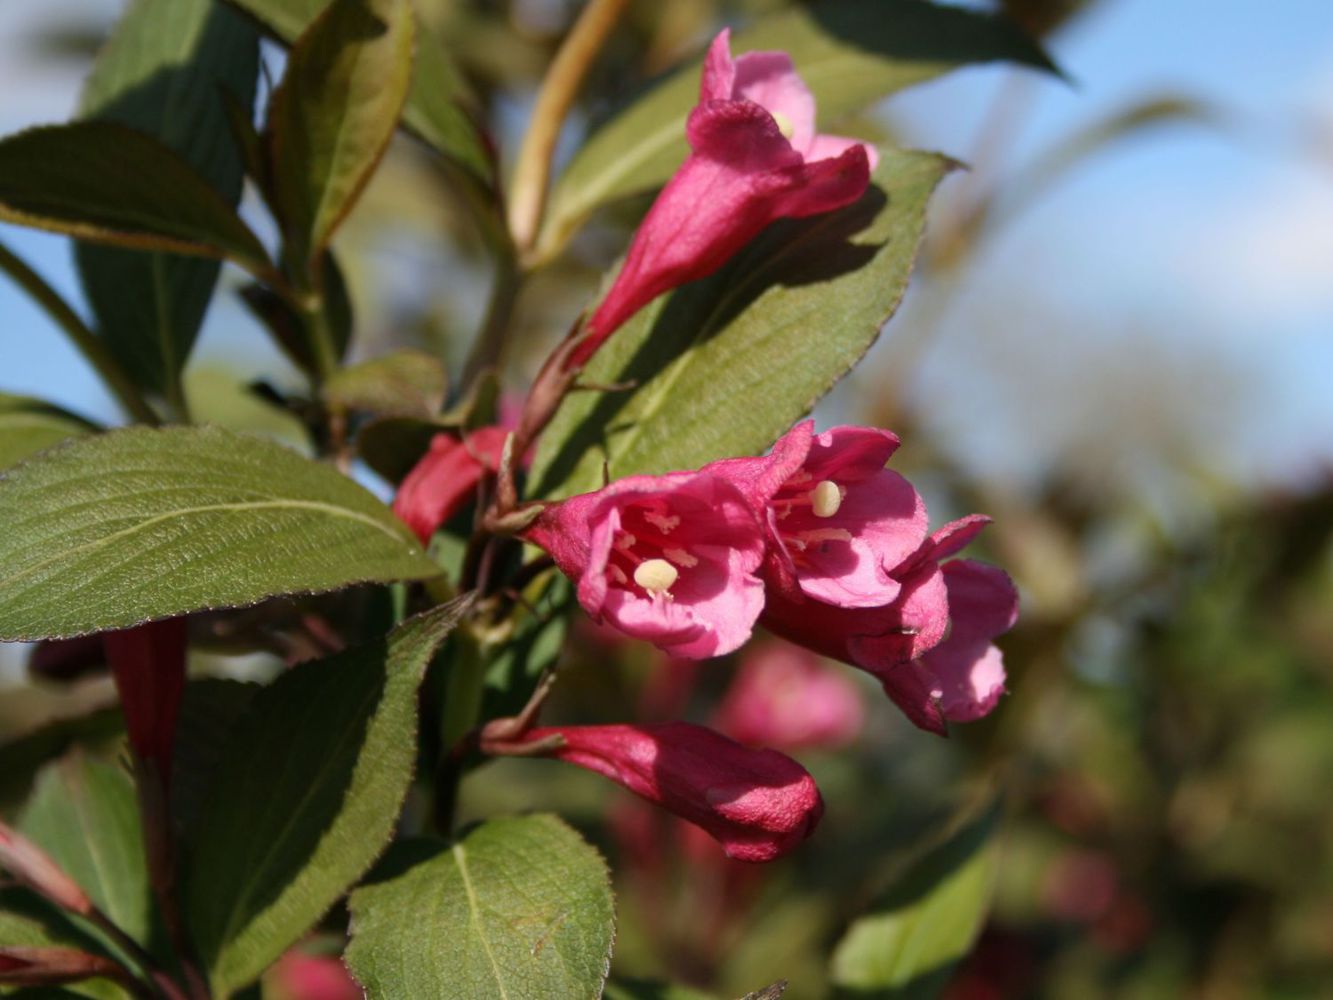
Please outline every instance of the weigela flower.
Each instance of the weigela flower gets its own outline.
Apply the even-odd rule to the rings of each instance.
[[[781,438],[768,455],[755,459],[725,459],[704,468],[731,479],[765,515],[770,545],[764,573],[769,587],[797,598],[803,595],[838,607],[873,607],[888,604],[899,596],[902,581],[892,572],[921,547],[928,531],[925,504],[907,480],[884,467],[900,442],[891,432],[865,427],[842,426],[814,435],[812,421],[803,421]]]
[[[714,272],[773,221],[821,214],[855,202],[865,192],[876,157],[872,147],[854,140],[815,133],[815,101],[784,52],[750,52],[732,60],[728,30],[715,38],[704,63],[699,101],[687,121],[687,136],[692,152],[661,192],[636,233],[620,273],[588,323],[586,338],[565,362],[569,368],[584,364],[611,333],[651,300],[668,290]]]
[[[468,503],[485,473],[497,471],[509,430],[499,426],[487,426],[464,434],[461,438],[452,434],[440,433],[433,438],[428,451],[402,481],[392,506],[395,513],[426,545],[435,531]]]
[[[270,978],[277,1000],[357,1000],[364,996],[364,992],[355,982],[341,961],[335,957],[309,954],[293,950],[286,953],[273,968]]]
[[[705,472],[680,472],[657,477],[637,476],[619,480],[600,490],[547,506],[525,535],[550,553],[561,570],[576,582],[579,603],[596,621],[606,621],[627,634],[650,641],[672,655],[689,658],[717,657],[738,648],[749,636],[763,605],[763,585],[757,574],[765,553],[765,532],[758,515],[737,488],[722,477]]]
[[[986,517],[974,515],[942,527],[892,573],[900,582],[899,596],[889,604],[874,608],[841,608],[811,600],[793,599],[779,592],[770,592],[762,623],[776,634],[826,655],[869,671],[880,680],[889,695],[917,726],[943,734],[947,721],[971,721],[991,711],[1005,687],[1001,655],[989,640],[1011,627],[1017,616],[1017,593],[1006,575],[998,569],[966,559],[940,563],[961,549],[989,522]]]
[[[160,778],[169,776],[179,711],[186,679],[187,630],[185,617],[178,617],[102,634],[102,642],[120,698],[130,744],[139,760],[153,763]]]
[[[712,722],[718,729],[742,743],[790,751],[813,748],[834,749],[854,740],[863,723],[863,706],[855,686],[844,673],[837,673],[812,651],[781,641],[768,641],[748,646],[736,676],[727,690]]]
[[[811,775],[794,760],[776,751],[749,749],[708,728],[680,721],[659,724],[550,727],[528,730],[523,739],[537,742],[560,737],[559,744],[546,754],[600,774],[703,829],[721,844],[728,857],[749,862],[769,862],[793,849],[812,833],[823,813],[823,801]]]

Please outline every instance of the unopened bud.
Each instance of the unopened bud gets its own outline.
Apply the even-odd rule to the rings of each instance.
[[[0,822],[0,868],[4,868],[21,884],[26,886],[64,910],[85,916],[93,912],[93,904],[84,891],[38,846]]]
[[[0,985],[37,986],[58,986],[98,977],[123,978],[121,967],[107,959],[75,949],[54,947],[15,947],[0,947]]]

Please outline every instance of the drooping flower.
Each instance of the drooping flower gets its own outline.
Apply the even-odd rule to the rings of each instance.
[[[764,574],[769,587],[798,599],[802,596],[840,607],[878,607],[894,601],[901,591],[901,579],[892,571],[920,548],[927,535],[927,517],[924,504],[908,480],[884,467],[900,442],[891,432],[868,427],[840,426],[814,435],[812,421],[802,421],[778,441],[768,455],[755,459],[723,459],[704,468],[731,479],[756,506],[765,511],[770,543]]]
[[[795,761],[777,751],[750,749],[706,727],[680,722],[645,725],[568,726],[533,729],[525,733],[524,742],[559,742],[547,755],[600,774],[703,829],[721,844],[727,856],[743,861],[768,862],[790,851],[812,833],[824,811],[822,799],[811,775]]]
[[[901,584],[898,597],[887,605],[871,608],[841,608],[818,601],[795,598],[770,590],[762,624],[784,638],[872,673],[913,723],[932,732],[945,733],[947,721],[972,721],[993,709],[1004,689],[1003,659],[990,640],[1010,628],[1017,617],[1017,593],[1005,573],[993,567],[966,559],[940,563],[963,548],[989,520],[975,514],[945,526],[928,538],[921,548],[892,572]]]
[[[165,781],[170,775],[177,722],[186,679],[186,618],[178,617],[102,634],[102,642],[120,698],[130,745],[139,760],[151,764],[160,780]]]
[[[781,641],[769,641],[748,646],[740,667],[712,721],[718,729],[742,743],[789,751],[812,748],[833,749],[850,743],[861,729],[864,713],[858,692],[845,673],[836,673],[812,651]]]
[[[667,290],[714,272],[773,221],[821,214],[855,202],[865,191],[877,156],[872,146],[850,139],[815,133],[815,101],[784,51],[751,52],[732,59],[727,29],[713,40],[703,68],[699,102],[687,121],[687,136],[692,152],[661,192],[636,233],[618,277],[588,323],[586,338],[565,362],[568,367],[582,366],[611,333],[642,307]]]
[[[499,426],[486,426],[459,436],[443,433],[434,436],[427,452],[402,481],[392,506],[395,513],[425,545],[435,531],[468,503],[484,474],[497,471],[509,430]]]
[[[657,477],[637,476],[619,480],[596,492],[576,496],[547,507],[525,534],[527,539],[547,550],[564,573],[576,582],[579,602],[595,620],[607,622],[629,635],[648,640],[674,656],[700,658],[721,655],[738,648],[747,639],[762,608],[764,588],[757,574],[765,553],[764,531],[758,515],[737,488],[724,478],[704,472],[679,472]]]

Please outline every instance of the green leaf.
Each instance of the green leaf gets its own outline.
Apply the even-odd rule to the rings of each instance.
[[[326,404],[344,409],[389,416],[412,417],[428,420],[436,415],[442,407],[448,385],[445,369],[437,357],[419,350],[400,350],[374,359],[340,369],[323,386],[322,393]]]
[[[253,105],[258,75],[258,37],[252,26],[233,12],[208,0],[133,0],[97,60],[84,90],[80,117],[119,122],[150,134],[174,150],[204,178],[233,210],[240,199],[243,176],[241,158],[228,130],[223,92],[247,109]],[[194,342],[217,279],[220,264],[214,261],[82,244],[76,247],[76,260],[98,331],[122,365],[146,387],[170,395]]]
[[[68,637],[206,609],[249,605],[275,595],[329,591],[357,583],[427,578],[439,572],[407,529],[371,493],[333,469],[266,440],[208,427],[157,429],[131,428],[83,439],[42,455],[0,475],[0,565],[5,567],[5,586],[0,589],[0,641]]]
[[[92,121],[28,129],[0,140],[0,220],[45,229],[90,241],[134,248],[231,259],[252,271],[263,271],[268,265],[265,249],[224,198],[211,184],[175,152],[150,136],[118,123]]]
[[[997,847],[994,836],[1000,812],[993,806],[978,819],[964,826],[913,864],[872,913],[855,920],[836,948],[832,960],[832,979],[848,996],[888,998],[934,996],[947,980],[955,963],[968,953],[986,917],[998,868]]]
[[[95,425],[52,404],[33,398],[0,392],[0,470],[9,468],[28,456],[72,437],[80,436],[97,430]]]
[[[311,267],[357,200],[393,136],[410,84],[415,28],[410,0],[334,0],[293,44],[283,80],[270,101],[266,130],[274,204],[294,260]]]
[[[370,866],[390,840],[412,776],[416,741],[417,691],[429,661],[466,608],[468,599],[461,599],[405,622],[385,640],[295,668],[258,694],[237,727],[212,778],[210,798],[188,836],[184,896],[188,922],[215,993],[223,997],[251,982],[309,929]]]
[[[35,773],[48,763],[63,755],[73,747],[106,747],[123,737],[124,728],[122,714],[118,706],[95,709],[84,715],[52,720],[21,736],[0,744],[0,809],[26,798]]]
[[[767,448],[860,359],[900,303],[923,231],[927,200],[952,163],[936,154],[885,150],[866,195],[853,206],[815,218],[775,223],[716,275],[687,285],[643,309],[602,347],[588,367],[586,381],[604,384],[635,382],[634,390],[571,393],[542,437],[530,478],[533,496],[555,498],[600,486],[605,457],[613,477],[692,468],[716,458],[757,453]]]
[[[76,751],[43,770],[19,824],[21,831],[45,850],[115,924],[141,945],[148,946],[156,928],[136,797],[132,781],[122,768],[100,762]]]
[[[67,947],[95,951],[95,943],[83,935],[56,909],[27,890],[11,887],[0,889],[0,947]]]
[[[790,53],[797,70],[816,98],[821,130],[886,96],[967,64],[1004,60],[1040,69],[1055,70],[1045,53],[1011,22],[1001,16],[916,0],[834,0],[773,14],[732,37],[732,52],[737,55],[750,50],[780,49]],[[702,56],[690,62],[595,131],[572,160],[555,187],[539,247],[540,257],[555,253],[594,210],[616,200],[661,186],[686,156],[685,119],[698,98]]]
[[[704,993],[691,988],[657,981],[620,979],[608,983],[604,994],[605,1000],[717,1000],[716,995]]]
[[[422,30],[419,38],[409,94],[403,112],[403,123],[455,166],[487,195],[493,197],[496,182],[494,161],[488,143],[469,110],[472,100],[465,81],[441,42],[427,30]],[[281,41],[291,44],[305,31],[318,14],[328,6],[329,0],[227,0],[234,6],[249,13]]]
[[[602,994],[614,938],[614,908],[607,867],[596,851],[560,820],[550,815],[492,819],[429,860],[356,891],[350,901],[353,937],[344,959],[370,998],[428,997],[467,1000],[482,997],[505,997],[509,1000],[546,1000],[554,997],[591,1000]]]

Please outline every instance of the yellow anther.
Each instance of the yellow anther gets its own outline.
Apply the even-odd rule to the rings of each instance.
[[[780,112],[774,111],[770,112],[782,135],[789,140],[794,136],[794,124],[788,117]]]
[[[679,577],[678,569],[666,560],[659,558],[653,558],[644,561],[636,567],[633,576],[635,583],[654,596],[666,594]]]
[[[839,511],[842,501],[842,493],[837,484],[831,481],[825,480],[818,483],[811,494],[812,511],[816,517],[827,518],[834,516]]]

